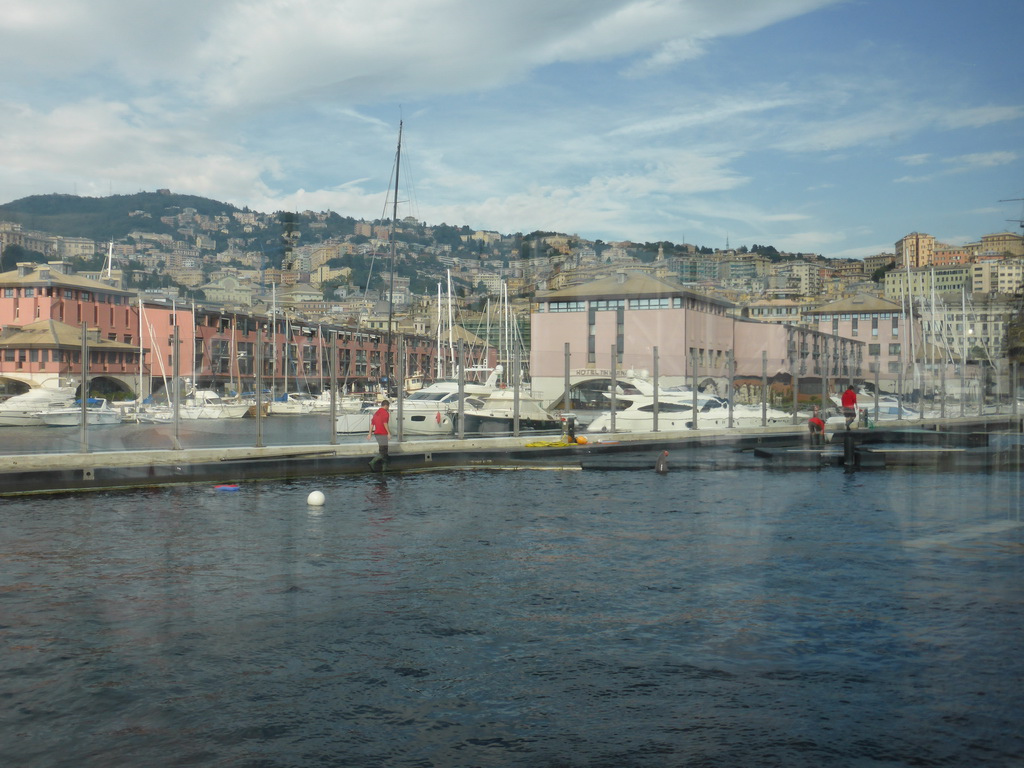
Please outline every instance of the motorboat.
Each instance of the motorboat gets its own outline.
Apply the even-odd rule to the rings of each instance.
[[[403,433],[409,435],[444,436],[454,434],[459,408],[459,390],[449,391],[447,387],[434,388],[434,384],[413,393],[402,401]],[[370,418],[380,405],[372,403],[357,413],[340,413],[336,420],[336,432],[344,434],[356,434],[369,431]],[[484,399],[463,393],[463,414],[472,413],[484,408]],[[397,407],[391,407],[393,417],[397,412]]]
[[[648,432],[654,429],[654,400],[653,387],[633,387],[633,391],[615,395],[617,409],[614,415],[616,432]],[[693,428],[694,396],[690,389],[658,390],[658,430],[680,430]],[[704,414],[729,406],[724,399],[697,392],[696,401],[698,413],[697,426],[703,426]],[[612,427],[612,411],[606,410],[593,419],[586,428],[588,433],[610,432]]]
[[[43,424],[40,413],[51,409],[72,406],[76,400],[76,389],[72,387],[44,387],[35,388],[10,398],[0,403],[0,426],[38,426]]]
[[[121,411],[112,407],[106,398],[87,398],[85,406],[85,423],[90,426],[118,424],[124,420]],[[78,426],[82,424],[83,409],[79,400],[78,403],[65,407],[55,407],[38,413],[42,423],[48,426]]]
[[[406,396],[402,401],[403,433],[410,435],[445,436],[454,433],[459,406],[459,381],[446,379],[436,381]],[[463,414],[479,411],[484,407],[485,399],[499,389],[497,382],[502,366],[498,366],[490,374],[484,383],[462,381]],[[369,431],[369,419],[380,405],[375,403],[367,405],[357,413],[344,412],[339,414],[336,420],[336,431],[345,435]],[[393,405],[392,414],[397,413],[397,405]]]
[[[516,406],[516,395],[514,389],[500,388],[487,396],[480,408],[464,411],[464,431],[469,433],[492,434],[512,434],[515,428]],[[561,418],[552,414],[543,407],[540,399],[520,390],[518,398],[518,426],[521,431],[560,431],[562,426]]]
[[[789,425],[793,423],[793,413],[770,407],[766,407],[763,412],[761,405],[750,405],[733,403],[731,417],[729,412],[730,404],[726,398],[715,398],[717,402],[707,404],[698,412],[697,429],[717,429],[733,427],[740,428],[758,427],[782,424]]]

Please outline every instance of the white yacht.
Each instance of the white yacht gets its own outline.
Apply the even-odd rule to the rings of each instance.
[[[502,388],[490,393],[479,408],[465,410],[464,430],[470,433],[493,434],[512,434],[514,430],[516,409],[516,395],[512,388]],[[540,399],[521,389],[518,400],[519,427],[521,431],[561,431],[561,419],[544,408]]]
[[[121,411],[112,407],[107,399],[101,398],[87,398],[85,410],[86,424],[90,426],[117,424],[123,420]],[[80,426],[82,422],[82,416],[83,410],[80,403],[64,407],[56,407],[41,411],[38,415],[44,425],[51,426]]]
[[[39,414],[52,408],[61,408],[74,405],[76,397],[76,389],[72,387],[61,387],[55,388],[42,386],[12,397],[0,403],[0,426],[36,426],[44,424]]]
[[[634,392],[616,395],[616,405],[615,418],[615,432],[648,432],[653,430],[653,418],[654,404],[653,387],[633,386]],[[658,390],[658,430],[680,430],[692,428],[694,396],[690,390],[677,389],[673,390]],[[698,427],[704,426],[704,414],[728,405],[723,399],[714,396],[698,393],[696,399],[698,411]],[[611,411],[604,411],[586,427],[588,433],[610,432],[611,428]]]
[[[455,430],[459,404],[459,386],[457,380],[440,380],[413,392],[402,400],[403,434],[412,435],[443,436],[452,434]],[[498,366],[490,374],[485,383],[463,382],[463,411],[467,413],[483,409],[486,396],[498,390],[497,382],[502,366]],[[379,406],[371,405],[356,413],[342,413],[336,419],[336,432],[346,434],[356,434],[369,431],[369,419]],[[393,403],[391,410],[393,417],[398,412],[397,404]]]

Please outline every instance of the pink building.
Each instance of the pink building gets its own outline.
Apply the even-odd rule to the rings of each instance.
[[[877,371],[880,390],[897,391],[905,380],[909,381],[912,365],[911,347],[913,339],[917,342],[919,358],[924,357],[920,353],[922,335],[919,317],[915,316],[911,324],[903,312],[899,303],[868,294],[859,294],[853,297],[830,303],[803,314],[821,333],[862,342],[866,345],[863,379],[874,382]],[[909,391],[911,387],[903,386],[903,391]]]
[[[404,348],[407,373],[433,370],[437,352],[435,340],[413,335],[395,335],[389,348],[386,332],[327,325],[241,314],[166,301],[141,301],[131,293],[108,284],[76,275],[68,263],[54,262],[44,265],[22,262],[15,270],[0,274],[0,394],[14,394],[32,387],[80,382],[81,326],[88,327],[90,390],[112,398],[132,398],[162,389],[175,373],[200,387],[225,392],[254,390],[257,359],[262,354],[264,387],[280,394],[287,390],[321,391],[331,382],[330,345],[337,346],[337,382],[356,392],[377,384],[382,377],[397,375],[397,359]],[[173,355],[175,330],[182,353],[176,369]]]
[[[728,314],[733,304],[693,292],[676,283],[628,271],[610,278],[537,295],[531,318],[531,375],[535,391],[549,403],[562,399],[566,369],[569,373],[570,387],[610,377],[613,367],[618,378],[633,372],[653,373],[656,347],[659,383],[665,386],[695,382],[723,394],[727,391],[731,372],[734,385],[742,386],[765,379],[791,388],[793,373],[805,380],[799,385],[801,393],[821,392],[821,378],[861,377],[862,342],[831,336],[813,329],[739,319]]]

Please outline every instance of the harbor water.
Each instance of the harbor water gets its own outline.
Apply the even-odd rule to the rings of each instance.
[[[0,533],[0,765],[27,768],[146,766],[528,766],[532,768],[583,766],[1008,766],[1024,764],[1024,519],[1020,473],[679,472],[501,471],[477,470],[244,484],[235,489],[196,486],[3,500]],[[324,492],[324,506],[306,505],[312,490]]]

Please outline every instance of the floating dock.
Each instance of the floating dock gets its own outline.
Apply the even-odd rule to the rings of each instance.
[[[458,469],[576,469],[600,471],[652,471],[658,456],[668,450],[669,471],[744,469],[813,470],[842,466],[846,471],[903,467],[957,471],[1021,470],[1022,421],[1002,419],[952,420],[911,428],[857,430],[833,433],[824,446],[810,446],[804,425],[744,429],[624,434],[592,436],[587,444],[525,436],[393,443],[387,474]],[[238,483],[372,472],[367,462],[377,453],[373,444],[243,447],[9,455],[0,457],[0,496],[76,492],[196,483],[233,485]]]

